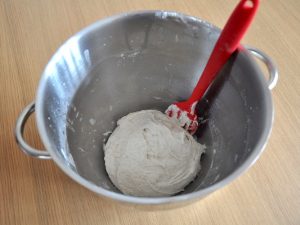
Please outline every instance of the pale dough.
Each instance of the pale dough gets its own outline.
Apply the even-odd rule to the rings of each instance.
[[[115,129],[104,147],[106,170],[111,180],[117,188],[125,194],[135,196],[154,197],[169,196],[177,193],[183,190],[185,186],[192,181],[200,170],[200,159],[201,155],[204,151],[204,147],[194,140],[194,138],[174,121],[161,112],[154,110],[146,110],[129,114],[118,121]]]

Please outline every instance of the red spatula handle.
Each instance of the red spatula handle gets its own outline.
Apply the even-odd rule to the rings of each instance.
[[[217,74],[235,50],[238,48],[240,41],[245,33],[251,22],[257,10],[259,4],[259,0],[241,0],[231,15],[219,37],[212,52],[205,68],[191,96],[188,100],[189,103],[192,104],[196,101],[200,100],[214,79]]]

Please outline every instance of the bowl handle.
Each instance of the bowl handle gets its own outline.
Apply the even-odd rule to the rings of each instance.
[[[265,64],[267,68],[269,73],[269,77],[267,83],[268,83],[268,87],[271,91],[276,85],[278,80],[278,71],[277,67],[274,62],[270,57],[260,50],[259,49],[247,46],[246,45],[246,49],[255,57],[261,60]]]
[[[35,111],[35,103],[33,102],[31,103],[25,107],[19,116],[16,123],[15,131],[15,135],[16,141],[19,146],[23,151],[25,153],[29,155],[30,156],[41,159],[51,159],[51,157],[49,153],[45,151],[39,150],[36,149],[28,145],[24,139],[23,134],[25,124],[30,115]]]

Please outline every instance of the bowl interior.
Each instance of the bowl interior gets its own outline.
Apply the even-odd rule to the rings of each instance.
[[[151,12],[108,19],[92,26],[78,34],[63,45],[51,60],[45,70],[41,87],[44,101],[42,106],[43,119],[51,148],[50,153],[56,155],[67,166],[82,177],[98,186],[115,192],[119,192],[111,183],[105,170],[103,156],[103,145],[116,125],[117,120],[128,113],[144,109],[156,109],[164,111],[171,103],[188,98],[204,67],[219,33],[218,29],[204,22],[174,13]],[[181,194],[192,192],[208,187],[230,175],[248,159],[254,152],[266,127],[267,111],[265,91],[266,87],[259,71],[245,50],[242,49],[233,56],[220,73],[219,77],[204,99],[198,104],[197,109],[202,118],[196,137],[200,143],[206,145],[206,153],[201,159],[202,169],[196,179]]]

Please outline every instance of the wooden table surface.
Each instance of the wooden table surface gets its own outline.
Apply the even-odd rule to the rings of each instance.
[[[182,224],[239,224],[276,224],[281,225],[300,224],[300,75],[300,0],[275,0],[261,1],[261,6],[254,23],[243,42],[261,49],[271,56],[277,63],[280,73],[279,83],[272,92],[276,111],[273,131],[265,152],[254,166],[245,174],[226,187],[198,202],[184,208],[167,211],[146,212],[115,203],[97,196],[71,180],[50,160],[44,161],[33,159],[23,154],[16,145],[13,134],[16,117],[24,106],[35,98],[35,93],[42,70],[53,53],[66,39],[79,30],[95,21],[105,17],[127,11],[146,9],[162,9],[178,11],[205,19],[221,27],[238,0],[188,0],[182,1],[166,0],[56,0],[0,0],[0,149],[0,225],[15,224],[60,224],[64,225],[85,224],[163,224],[167,225]],[[32,117],[25,134],[32,145],[43,148]]]

